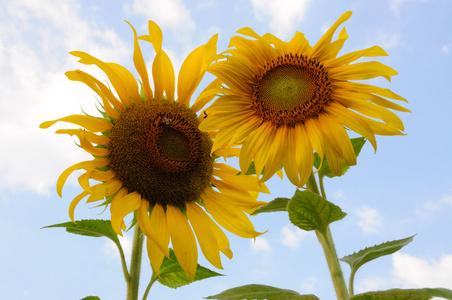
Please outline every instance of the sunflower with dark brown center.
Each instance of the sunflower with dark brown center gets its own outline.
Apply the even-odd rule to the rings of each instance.
[[[261,181],[267,181],[282,165],[291,183],[299,187],[306,183],[313,169],[313,151],[317,152],[322,159],[326,156],[331,172],[341,176],[344,164],[356,165],[356,157],[347,130],[353,131],[369,140],[376,150],[376,135],[401,135],[404,128],[402,121],[389,109],[405,112],[409,110],[385,98],[406,101],[388,89],[349,80],[364,80],[381,76],[387,79],[398,73],[394,69],[374,61],[350,64],[359,58],[388,55],[383,49],[377,46],[337,56],[348,36],[344,27],[335,42],[332,37],[339,26],[351,16],[351,11],[343,14],[312,48],[302,33],[297,32],[290,42],[285,42],[271,34],[259,35],[249,28],[242,28],[238,33],[254,38],[250,39],[235,35],[230,42],[231,49],[224,52],[226,58],[211,65],[208,70],[226,85],[216,91],[220,95],[206,111],[207,117],[201,122],[200,129],[208,131],[218,130],[212,151],[242,142],[239,167],[245,172],[254,160],[256,174],[263,174]]]
[[[228,239],[218,225],[210,218],[208,214],[222,227],[241,237],[253,238],[259,235],[246,215],[266,203],[256,200],[257,192],[269,192],[254,176],[241,175],[233,168],[215,161],[213,157],[227,155],[222,147],[212,151],[211,133],[203,132],[198,128],[201,118],[196,115],[213,97],[211,90],[221,87],[218,80],[213,81],[199,96],[190,108],[189,101],[216,53],[216,36],[190,53],[182,65],[177,82],[178,98],[175,98],[175,75],[170,59],[162,49],[162,32],[154,22],[149,21],[149,34],[138,37],[134,28],[134,63],[141,80],[141,92],[136,80],[130,72],[120,65],[104,62],[79,50],[70,53],[80,58],[80,63],[97,66],[105,72],[118,97],[103,83],[85,72],[78,70],[65,73],[69,79],[85,83],[100,97],[104,111],[101,118],[85,115],[73,115],[42,123],[40,128],[47,128],[59,121],[69,122],[80,126],[84,129],[63,129],[56,132],[77,136],[83,149],[94,156],[93,160],[77,163],[63,172],[57,181],[57,191],[60,196],[66,179],[73,171],[81,169],[85,171],[78,179],[84,191],[71,202],[69,210],[70,219],[74,220],[74,209],[83,198],[88,197],[87,202],[105,200],[103,204],[110,205],[112,227],[119,235],[125,230],[124,217],[135,211],[138,225],[147,238],[148,255],[154,270],[158,273],[164,256],[169,256],[168,246],[171,241],[174,252],[187,277],[193,281],[197,264],[197,247],[195,235],[206,258],[217,268],[221,268],[220,251],[228,257],[232,257]],[[156,54],[153,64],[154,91],[150,88],[149,78],[139,44],[139,39],[152,43]],[[90,179],[101,182],[92,186]]]

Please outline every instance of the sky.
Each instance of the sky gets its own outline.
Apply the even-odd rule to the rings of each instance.
[[[405,136],[377,137],[378,149],[376,155],[369,144],[365,145],[356,165],[343,177],[326,180],[326,192],[329,200],[341,207],[348,215],[344,220],[332,224],[331,228],[339,258],[369,246],[417,234],[413,242],[397,253],[367,264],[358,271],[355,281],[355,292],[393,288],[452,287],[452,190],[451,153],[452,103],[450,94],[452,61],[452,2],[448,0],[379,0],[375,1],[249,0],[220,1],[206,0],[135,0],[131,1],[99,0],[92,1],[70,0],[0,0],[0,278],[0,299],[80,299],[91,294],[102,299],[124,299],[126,289],[119,258],[112,243],[102,238],[90,238],[68,234],[62,229],[40,229],[44,226],[68,221],[69,202],[81,191],[75,175],[71,176],[60,199],[55,191],[56,180],[63,169],[90,157],[75,146],[73,137],[54,135],[58,125],[44,131],[37,126],[44,121],[82,112],[96,114],[94,93],[82,84],[69,81],[63,73],[79,68],[103,80],[107,78],[96,68],[79,64],[68,52],[75,50],[84,51],[103,60],[122,64],[138,76],[133,67],[133,32],[124,20],[133,24],[139,34],[147,34],[147,20],[155,20],[163,30],[163,47],[170,57],[177,72],[187,54],[219,32],[218,50],[226,50],[230,38],[242,27],[250,27],[260,34],[270,32],[288,41],[297,30],[305,33],[312,46],[343,12],[351,10],[354,14],[345,24],[349,38],[340,54],[376,45],[383,47],[389,55],[378,60],[400,72],[390,84],[381,79],[373,79],[369,83],[389,88],[409,101],[406,106],[413,113],[398,113],[405,125]],[[147,299],[200,299],[240,285],[258,283],[297,291],[302,294],[315,294],[321,299],[334,299],[334,292],[321,248],[313,232],[304,232],[291,225],[285,212],[251,217],[257,231],[269,231],[254,241],[228,234],[234,254],[232,261],[223,256],[223,270],[217,270],[199,254],[201,264],[224,275],[173,290],[156,283]],[[292,197],[296,188],[287,180],[274,177],[267,184],[272,193],[259,195],[259,200],[269,201],[277,197]],[[76,210],[76,219],[109,218],[109,212],[80,203]],[[151,275],[148,258],[143,256],[141,295]],[[130,256],[131,236],[129,231],[121,241]],[[148,63],[153,60],[151,47],[142,46]],[[350,268],[341,264],[347,278]]]

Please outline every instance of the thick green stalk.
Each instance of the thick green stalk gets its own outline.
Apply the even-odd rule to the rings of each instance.
[[[311,172],[311,174],[306,184],[308,190],[319,195],[321,195],[320,194],[317,183],[314,173]]]
[[[339,261],[329,226],[328,225],[326,232],[321,232],[316,230],[316,235],[324,251],[328,266],[335,290],[336,294],[338,300],[349,300],[349,294],[345,282],[344,277]],[[325,191],[323,185],[323,178],[319,176],[320,185],[321,189],[321,195],[318,187],[317,182],[313,173],[312,173],[306,185],[308,190],[321,196],[326,199]]]
[[[140,278],[141,266],[142,253],[143,243],[143,235],[137,223],[134,230],[133,242],[130,267],[130,273],[129,271],[130,276],[127,282],[127,300],[137,300],[138,298],[139,282]]]
[[[329,227],[328,226],[325,234],[316,230],[316,234],[319,241],[322,246],[327,262],[328,266],[335,290],[336,294],[338,300],[348,300],[349,296],[343,273],[341,268],[334,244]]]

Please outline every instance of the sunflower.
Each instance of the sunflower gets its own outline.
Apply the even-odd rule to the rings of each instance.
[[[198,254],[195,233],[204,256],[216,267],[222,268],[219,251],[231,259],[232,255],[227,237],[217,223],[232,233],[245,238],[253,238],[259,235],[246,215],[266,203],[255,200],[258,192],[268,192],[266,186],[259,183],[256,177],[238,174],[236,169],[216,161],[216,157],[226,155],[221,147],[212,153],[212,133],[202,132],[198,128],[202,116],[195,115],[214,97],[208,91],[221,85],[216,79],[204,89],[191,107],[188,103],[216,54],[217,35],[189,54],[180,69],[177,84],[177,99],[175,95],[175,75],[171,61],[162,48],[162,32],[156,23],[149,21],[149,34],[138,37],[134,27],[134,46],[133,61],[140,78],[140,89],[134,76],[121,65],[104,62],[86,53],[78,51],[71,52],[82,64],[95,65],[105,72],[117,95],[101,81],[80,70],[65,73],[70,80],[79,81],[90,87],[101,98],[102,118],[86,115],[73,115],[42,123],[40,128],[47,128],[60,121],[76,124],[83,128],[59,130],[55,132],[77,136],[81,148],[93,155],[94,159],[77,163],[64,171],[57,180],[57,192],[61,196],[63,187],[69,175],[76,170],[85,171],[78,179],[83,192],[73,199],[69,208],[70,219],[74,221],[74,211],[79,202],[87,196],[87,202],[104,201],[100,205],[110,205],[112,227],[119,236],[126,227],[123,218],[133,212],[141,230],[147,237],[147,250],[153,268],[158,273],[164,256],[169,256],[169,245],[170,239],[175,254],[187,277],[192,280],[196,271]],[[138,40],[150,41],[156,53],[152,66],[154,90],[150,87],[148,74]],[[93,179],[97,184],[91,185]]]
[[[207,110],[208,117],[201,122],[200,130],[219,130],[214,142],[212,151],[242,142],[240,154],[240,168],[245,172],[254,160],[256,174],[262,174],[261,181],[267,181],[282,165],[289,180],[299,188],[306,183],[313,169],[313,150],[326,159],[332,172],[337,175],[342,175],[343,162],[350,166],[356,164],[356,157],[347,130],[353,131],[369,140],[376,151],[376,135],[402,135],[403,123],[390,109],[405,112],[409,110],[386,99],[405,100],[388,89],[349,80],[364,80],[381,76],[390,81],[390,76],[398,74],[393,69],[376,61],[351,63],[360,58],[388,55],[378,45],[336,57],[348,36],[344,27],[335,42],[331,39],[339,26],[351,16],[351,12],[345,12],[312,48],[302,33],[297,32],[288,43],[270,34],[258,35],[250,28],[242,28],[237,32],[253,39],[237,36],[232,37],[224,60],[220,60],[209,67],[208,71],[222,81],[226,86],[216,90],[219,96]]]

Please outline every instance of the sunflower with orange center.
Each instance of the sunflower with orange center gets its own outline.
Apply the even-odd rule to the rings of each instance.
[[[351,166],[356,164],[356,157],[347,130],[353,131],[369,140],[376,151],[376,135],[401,135],[404,128],[402,121],[391,110],[409,112],[409,110],[385,98],[406,101],[401,97],[387,89],[352,80],[365,80],[381,76],[390,81],[390,76],[398,74],[393,69],[376,61],[352,63],[360,58],[388,55],[383,49],[377,46],[337,56],[348,36],[344,27],[336,40],[332,41],[333,36],[338,27],[351,16],[351,12],[345,12],[312,48],[302,33],[297,32],[290,42],[285,42],[271,34],[259,35],[250,28],[242,28],[237,32],[253,39],[235,36],[230,41],[229,49],[223,55],[227,58],[211,65],[208,70],[226,85],[214,91],[220,95],[207,110],[207,118],[201,122],[200,129],[206,131],[219,130],[211,151],[241,143],[240,167],[245,173],[254,161],[256,174],[262,174],[261,181],[265,181],[272,177],[282,165],[289,180],[299,188],[306,183],[313,169],[313,151],[317,152],[322,159],[326,158],[331,171],[336,175],[341,175],[344,163]]]
[[[153,22],[149,20],[149,34],[138,37],[134,27],[134,45],[133,62],[141,79],[139,83],[129,71],[118,64],[104,62],[86,53],[78,51],[71,52],[82,64],[95,65],[105,72],[117,95],[101,81],[80,70],[65,73],[70,80],[79,81],[90,87],[100,98],[103,110],[102,117],[83,115],[73,115],[42,123],[40,128],[47,128],[60,121],[72,123],[82,127],[78,129],[63,129],[56,132],[77,136],[83,149],[94,156],[92,160],[80,162],[70,167],[61,174],[57,182],[57,192],[61,196],[63,186],[70,174],[76,170],[84,170],[78,181],[84,191],[72,200],[69,210],[70,217],[74,222],[74,210],[79,202],[88,196],[87,202],[104,201],[101,205],[110,205],[112,227],[120,236],[125,228],[124,217],[133,212],[141,230],[147,237],[147,250],[153,268],[158,273],[164,256],[169,256],[169,245],[170,241],[179,262],[188,278],[192,280],[195,275],[198,258],[196,236],[204,256],[217,268],[222,268],[219,251],[232,259],[229,241],[219,225],[236,235],[246,238],[253,238],[259,235],[245,213],[250,213],[265,203],[255,199],[259,192],[269,192],[254,176],[239,175],[237,170],[227,165],[216,162],[215,157],[226,155],[223,147],[212,151],[212,139],[214,133],[203,132],[198,129],[201,117],[196,115],[213,97],[209,90],[220,87],[218,79],[209,84],[190,108],[190,99],[216,54],[217,35],[190,53],[182,65],[177,80],[177,99],[175,95],[175,75],[171,61],[162,48],[162,30]],[[151,89],[148,72],[140,49],[139,40],[151,42],[156,54],[152,66],[154,90]],[[92,186],[90,179],[101,182]]]

